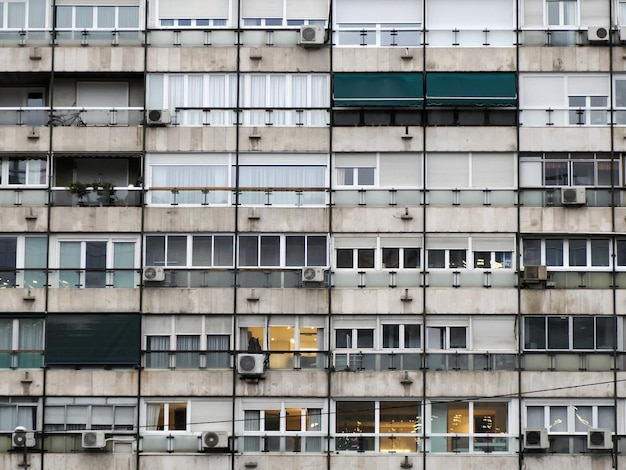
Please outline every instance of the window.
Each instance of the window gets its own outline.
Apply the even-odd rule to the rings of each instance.
[[[608,125],[608,96],[568,96],[569,114],[569,125]]]
[[[474,268],[481,269],[496,269],[507,268],[509,269],[513,267],[512,258],[513,253],[510,251],[476,251],[473,253],[474,261]]]
[[[422,407],[420,401],[336,401],[335,406],[334,422],[335,440],[335,451],[408,453],[421,451],[422,418]]]
[[[569,401],[560,402],[555,400],[549,404],[532,401],[527,402],[525,408],[525,427],[546,428],[550,436],[550,453],[578,453],[589,452],[587,448],[587,434],[590,429],[600,428],[615,431],[614,420],[615,408],[610,402],[599,402],[595,403],[582,401],[573,402]]]
[[[416,268],[421,268],[421,248],[382,248],[382,265],[383,269],[393,269]]]
[[[167,28],[173,27],[177,28],[216,28],[228,26],[228,20],[223,18],[162,18],[160,21],[160,28]]]
[[[447,403],[431,403],[430,438],[430,451],[434,453],[459,452],[507,452],[511,450],[509,443],[509,403],[505,402],[459,401]]]
[[[136,288],[136,278],[135,269],[138,264],[135,251],[136,240],[63,240],[58,242],[58,265],[59,269],[58,282],[58,288],[103,288],[107,287],[120,288]]]
[[[564,239],[559,238],[549,239],[523,239],[523,259],[524,265],[546,265],[556,269],[561,268],[575,268],[582,267],[588,269],[592,268],[605,269],[610,267],[611,254],[612,250],[610,239],[606,238],[583,239],[573,238]]]
[[[375,168],[361,167],[352,167],[348,168],[337,168],[337,184],[341,186],[371,186],[375,185]]]
[[[374,348],[374,329],[364,328],[351,328],[349,329],[343,328],[335,330],[335,347],[339,349],[357,349],[366,348],[370,349]]]
[[[258,341],[261,350],[269,352],[269,366],[274,369],[301,369],[324,368],[326,355],[322,352],[325,348],[324,322],[319,319],[301,317],[263,318],[260,322],[258,318],[245,317],[241,319],[239,331],[239,349],[255,352],[254,344]]]
[[[171,317],[157,318],[149,318],[144,321],[145,347],[145,368],[210,369],[226,369],[231,366],[230,353],[231,336],[230,332],[232,327],[228,318],[222,317],[187,316],[177,315],[173,326]]]
[[[439,268],[462,269],[467,268],[467,250],[463,249],[428,249],[427,252],[428,264],[428,268]]]
[[[45,287],[46,283],[46,272],[48,240],[43,237],[35,237],[27,236],[25,237],[0,237],[0,287],[16,287],[39,288]]]
[[[41,427],[37,425],[38,421],[38,412],[39,402],[37,398],[17,397],[0,397],[0,431],[5,432],[12,432],[18,426],[22,426],[29,430],[36,430]]]
[[[513,154],[507,153],[487,153],[475,152],[467,153],[429,152],[426,156],[426,183],[430,188],[439,189],[453,189],[474,188],[481,189],[490,188],[509,189],[515,187],[515,158]]]
[[[41,30],[45,28],[46,24],[47,8],[45,0],[31,0],[13,1],[0,2],[0,29],[18,30],[27,29],[37,29]]]
[[[577,23],[577,0],[546,0],[546,17],[548,26],[575,26]]]
[[[463,349],[467,348],[467,327],[463,326],[429,326],[426,328],[427,348],[430,349]]]
[[[129,398],[69,397],[47,397],[44,415],[44,432],[91,430],[126,431],[134,431],[136,420],[136,399]]]
[[[329,90],[329,76],[325,74],[244,74],[240,80],[242,102],[238,105],[244,108],[241,124],[247,126],[326,126],[328,122]],[[201,126],[206,125],[231,126],[236,124],[237,90],[237,76],[233,74],[150,74],[148,78],[148,108],[153,109],[169,109],[175,124],[187,126]]]
[[[56,27],[60,30],[76,30],[82,33],[83,30],[103,30],[109,32],[113,30],[127,30],[136,31],[139,27],[139,7],[133,6],[66,6],[60,5],[56,7]],[[80,36],[74,36],[76,39]]]
[[[150,166],[151,177],[150,182],[151,189],[150,194],[150,204],[170,204],[174,203],[182,205],[191,204],[197,205],[220,204],[225,204],[229,202],[229,191],[222,189],[229,186],[227,165],[189,164],[181,162],[181,164],[154,164]]]
[[[23,185],[28,186],[45,186],[47,183],[47,162],[46,157],[10,157],[0,158],[0,185],[5,186]]]
[[[292,266],[326,266],[326,261],[327,240],[326,236],[316,235],[297,236],[279,235],[240,235],[239,243],[238,265],[242,267],[269,267]]]
[[[18,319],[0,318],[0,369],[17,368],[40,368],[43,364],[43,356],[44,318],[22,318]]]
[[[189,431],[188,412],[188,403],[184,402],[168,402],[164,403],[146,403],[146,431]]]
[[[233,257],[234,249],[233,244],[234,240],[232,235],[150,235],[146,236],[146,249],[145,266],[165,266],[173,268],[200,267],[230,267],[234,266]]]
[[[362,248],[356,249],[340,248],[336,250],[336,268],[348,268],[371,269],[375,267],[375,248]]]
[[[306,404],[294,402],[271,402],[267,400],[244,400],[243,405],[243,438],[244,452],[323,452],[323,433],[326,428],[324,416],[324,405],[322,401],[315,400]]]
[[[524,349],[532,350],[613,350],[616,339],[616,320],[611,316],[525,316],[524,321]]]
[[[421,348],[421,325],[417,324],[382,324],[382,349],[417,349]]]

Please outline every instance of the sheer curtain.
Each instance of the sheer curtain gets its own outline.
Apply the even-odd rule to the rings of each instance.
[[[329,100],[328,77],[324,75],[312,75],[311,80],[310,93],[311,97],[310,106],[313,107],[324,108],[329,106]],[[311,111],[311,119],[309,124],[312,126],[324,126],[328,124],[328,112],[324,110]]]
[[[266,107],[266,75],[250,75],[250,93],[249,106],[253,108],[262,108]],[[249,122],[248,124],[252,126],[265,125],[265,110],[255,110],[253,111],[249,111]]]
[[[199,368],[200,363],[199,362],[200,336],[194,335],[178,335],[176,338],[176,368]],[[187,352],[180,352],[182,351],[189,351]]]
[[[146,406],[146,431],[153,431],[162,430],[162,426],[159,426],[160,419],[164,414],[164,404],[158,403],[148,403]]]
[[[79,287],[80,279],[81,243],[80,242],[60,242],[60,255],[59,288],[75,288]]]
[[[25,21],[25,2],[8,2],[8,7],[7,28],[17,28],[21,29],[26,26]]]
[[[75,29],[85,29],[93,27],[93,6],[75,6]]]
[[[19,343],[18,347],[20,351],[43,351],[43,339],[44,319],[21,319],[19,331]],[[37,368],[42,366],[42,352],[20,352],[18,356],[18,368]]]
[[[201,75],[189,75],[187,78],[187,94],[186,106],[191,107],[204,107],[203,92],[203,85],[204,77]],[[184,119],[181,119],[181,124],[192,126],[203,126],[203,112],[200,108],[196,110],[188,110],[183,113]]]
[[[28,26],[32,29],[41,29],[45,28],[46,0],[30,0],[29,3]]]
[[[324,166],[240,166],[239,183],[241,187],[262,188],[323,188],[325,184],[325,174],[326,170]],[[281,192],[274,191],[271,196],[271,204],[295,204],[297,201],[295,191]],[[263,191],[246,194],[243,202],[249,204],[264,204],[267,197]],[[317,193],[305,192],[301,197],[301,203],[316,203]]]
[[[224,352],[229,349],[229,335],[207,335],[207,355],[206,368],[230,368],[229,352]],[[211,351],[222,351],[220,352],[209,352]]]
[[[232,124],[227,121],[228,112],[224,110],[215,110],[211,108],[221,108],[226,107],[226,75],[210,75],[209,80],[207,98],[207,105],[211,110],[207,122],[212,125],[227,125]]]
[[[165,369],[169,367],[169,356],[168,352],[170,348],[170,340],[169,336],[147,336],[147,340],[146,367],[149,368],[158,368]]]
[[[286,111],[278,109],[286,107],[286,77],[283,75],[270,75],[270,100],[269,104],[272,111],[272,122],[274,125],[285,126]]]
[[[13,349],[12,343],[13,319],[0,319],[0,368],[7,369],[12,366],[11,355],[10,351]],[[0,424],[2,421],[2,409],[0,406]]]
[[[181,121],[180,114],[175,114],[177,113],[176,108],[184,106],[184,76],[180,75],[169,75],[169,99],[168,108],[171,114],[174,118],[176,123]]]
[[[114,255],[113,266],[114,270],[113,275],[113,286],[116,288],[134,288],[135,284],[135,273],[133,269],[135,261],[135,242],[114,242]]]
[[[183,188],[188,187],[205,188],[224,187],[228,186],[228,171],[226,165],[156,165],[152,167],[152,180],[151,185],[157,187]],[[177,200],[179,204],[199,204],[203,202],[204,195],[200,189],[195,191],[181,191]],[[211,198],[208,202],[226,202],[226,191],[210,191]],[[168,202],[169,195],[169,191],[165,194],[157,194],[162,192],[156,191],[152,198],[152,203],[159,203]]]
[[[291,115],[292,117],[290,125],[308,125],[310,122],[310,114],[316,112],[304,110],[307,106],[307,83],[308,79],[306,75],[294,75],[292,78],[292,107],[301,109],[303,111],[294,110]]]

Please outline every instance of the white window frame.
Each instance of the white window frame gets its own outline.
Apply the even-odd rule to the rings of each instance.
[[[43,426],[47,433],[74,431],[79,430],[91,430],[95,424],[93,423],[94,407],[105,407],[110,408],[113,414],[113,422],[111,428],[105,429],[109,432],[113,432],[117,434],[128,433],[134,433],[136,428],[137,406],[137,399],[128,398],[78,397],[48,397],[46,400],[46,406],[44,412]],[[86,415],[84,416],[86,420],[84,428],[76,429],[72,428],[68,430],[68,411],[73,408],[86,408]],[[133,417],[130,424],[133,429],[115,429],[116,408],[133,409]],[[53,408],[60,408],[64,407],[64,421],[62,425],[64,429],[46,429],[47,426],[58,425],[62,423],[46,423],[46,410]]]
[[[107,31],[136,32],[140,30],[142,22],[141,14],[142,12],[140,6],[136,5],[114,5],[82,4],[80,5],[58,5],[57,8],[71,8],[72,12],[71,27],[59,27],[58,31],[77,31],[82,32],[85,28],[89,31]],[[137,8],[137,15],[138,23],[136,27],[129,27],[123,28],[119,26],[119,11],[120,7],[127,8]],[[112,7],[115,9],[114,20],[114,27],[109,27],[101,28],[97,26],[98,20],[98,10],[102,7]],[[86,28],[76,26],[76,8],[80,7],[88,7],[92,8],[92,27]]]
[[[0,180],[1,182],[0,187],[12,188],[16,189],[26,187],[30,188],[34,187],[39,188],[46,188],[48,183],[49,167],[47,159],[44,155],[40,157],[35,155],[29,156],[25,155],[25,156],[15,155],[11,156],[0,157]],[[9,183],[10,165],[13,160],[26,159],[26,183]],[[45,176],[44,183],[28,183],[28,174],[31,165],[35,165],[35,162],[42,162],[45,170]],[[35,170],[41,167],[37,164]]]
[[[191,430],[191,418],[192,402],[190,401],[180,400],[180,398],[173,398],[171,399],[164,398],[157,400],[147,400],[143,403],[142,407],[144,411],[142,415],[142,421],[140,429],[142,429],[142,433],[147,435],[152,434],[161,435],[165,433],[176,435],[188,434]],[[186,418],[185,429],[169,429],[169,405],[185,405]],[[147,419],[148,414],[147,410],[149,405],[154,405],[163,406],[164,423],[163,421],[164,430],[150,429],[154,426],[148,424]]]
[[[469,332],[470,329],[468,324],[462,325],[452,325],[428,324],[424,327],[426,349],[428,352],[441,351],[466,351],[471,349],[469,342],[470,337]],[[455,347],[451,346],[451,328],[463,328],[465,331],[465,347]],[[443,334],[442,341],[442,347],[436,348],[431,343],[429,332],[432,329],[436,329]]]
[[[315,233],[287,234],[259,233],[259,234],[248,233],[239,235],[237,246],[237,266],[246,269],[264,269],[271,268],[278,269],[282,268],[289,269],[293,269],[297,266],[288,266],[286,263],[286,236],[302,236],[306,237],[305,242],[305,266],[308,266],[306,257],[307,253],[308,237],[320,237],[326,235],[322,233],[316,234]],[[279,263],[276,265],[266,265],[261,263],[262,247],[261,241],[263,237],[279,237]],[[257,241],[257,259],[256,264],[250,265],[241,265],[241,237],[253,238],[256,237]],[[329,251],[328,237],[326,236],[326,261],[328,264],[328,249]],[[327,265],[323,266],[319,266],[315,265],[315,267],[327,268]]]
[[[30,431],[41,429],[42,416],[41,399],[36,398],[12,397],[2,397],[0,400],[0,408],[13,408],[14,410],[12,414],[12,421],[7,425],[0,424],[0,432],[10,432],[14,431],[15,427],[27,423],[20,423],[18,417],[20,408],[26,408],[32,411],[34,408],[35,423],[35,427],[28,426],[24,426]]]
[[[550,29],[571,29],[577,27],[580,23],[580,6],[578,0],[546,0],[544,6],[545,10],[545,17],[544,24]],[[559,9],[559,20],[558,24],[550,25],[549,22],[548,3],[558,3]],[[575,3],[575,18],[573,24],[565,24],[565,3]]]
[[[168,269],[206,269],[210,268],[221,269],[234,267],[235,255],[234,257],[235,244],[234,235],[226,233],[196,233],[192,234],[176,233],[154,233],[145,235],[146,239],[150,237],[155,238],[165,238],[165,259],[157,261],[148,260],[147,243],[144,249],[144,264],[147,266],[162,266]],[[212,253],[211,251],[212,260],[210,265],[193,265],[193,243],[195,237],[208,237],[211,236]],[[185,264],[181,265],[177,264],[168,264],[168,258],[169,242],[170,237],[186,237],[186,259]],[[231,258],[233,262],[227,265],[219,265],[215,264],[215,237],[230,237],[232,240],[232,251]]]
[[[618,349],[621,349],[621,322],[617,321],[613,316],[599,315],[566,316],[562,315],[542,315],[532,316],[528,315],[524,317],[522,331],[523,329],[523,340],[522,344],[525,351],[534,352],[559,352],[563,353],[572,352],[576,353],[593,352],[608,354],[613,351],[613,347],[601,348],[597,346],[597,318],[612,319],[615,323],[615,330],[613,340],[617,343]],[[590,349],[574,348],[573,322],[575,318],[593,318],[593,331],[588,334],[593,336],[594,347]],[[549,334],[549,329],[548,318],[567,318],[567,327],[568,347],[562,349],[550,348],[548,342]],[[544,327],[544,335],[545,348],[526,348],[527,335],[526,324],[526,318],[539,318],[543,319]]]
[[[547,251],[546,244],[547,238],[532,237],[528,237],[522,238],[522,258],[521,256],[522,270],[525,263],[523,254],[524,250],[523,246],[525,240],[540,240],[540,247],[541,253],[540,265],[546,265],[550,271],[610,271],[613,265],[614,256],[613,255],[613,244],[610,236],[602,237],[601,236],[588,238],[583,238],[575,236],[551,237],[549,238],[554,239],[562,240],[563,244],[562,255],[563,265],[547,265]],[[575,265],[569,266],[569,244],[570,240],[585,240],[586,264],[581,266]],[[604,266],[592,266],[592,249],[591,242],[594,240],[608,240],[608,265]]]
[[[605,400],[591,400],[587,401],[583,399],[565,400],[553,400],[547,399],[538,400],[531,399],[525,401],[523,405],[524,410],[522,419],[524,427],[528,427],[528,407],[544,407],[544,426],[547,430],[548,434],[568,436],[574,435],[583,436],[587,433],[583,431],[575,431],[576,411],[577,407],[592,407],[592,412],[593,420],[589,428],[598,428],[598,407],[606,407],[615,409],[615,405],[613,401]],[[554,424],[550,420],[550,407],[567,407],[567,431],[553,431]],[[610,430],[615,433],[614,429]]]

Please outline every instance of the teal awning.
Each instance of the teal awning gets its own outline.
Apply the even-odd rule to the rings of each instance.
[[[335,106],[418,106],[423,104],[423,78],[422,73],[336,73],[334,77],[333,96]]]
[[[139,364],[140,352],[140,316],[136,314],[49,314],[46,319],[46,344],[45,361],[47,365],[61,365],[120,366],[135,366]]]
[[[515,106],[517,97],[515,73],[505,72],[487,72],[483,73],[471,72],[457,72],[439,73],[433,72],[426,75],[426,105],[455,106]]]

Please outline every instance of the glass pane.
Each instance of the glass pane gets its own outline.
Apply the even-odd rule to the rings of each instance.
[[[548,317],[548,349],[569,349],[568,321],[568,318],[560,317]]]
[[[346,402],[338,401],[336,404],[336,422],[335,433],[375,433],[375,404],[371,401],[362,401]]]
[[[597,408],[598,420],[597,427],[603,429],[608,429],[614,432],[615,431],[614,412],[614,407],[610,406],[598,406]]]
[[[337,258],[336,262],[337,268],[352,268],[354,260],[353,259],[353,249],[336,249],[336,256]],[[626,252],[626,242],[624,243],[625,249],[625,254]],[[626,259],[626,253],[624,258]]]
[[[118,23],[119,28],[137,29],[139,25],[139,8],[134,6],[118,6],[118,14],[119,18]]]
[[[400,344],[399,325],[383,325],[383,348],[398,348]]]
[[[45,269],[47,258],[47,249],[48,243],[45,238],[35,237],[25,237],[25,243],[24,266],[25,270],[24,275],[24,285],[28,288],[41,288],[45,287],[46,281],[46,273]]]
[[[491,266],[490,257],[491,259],[491,252],[481,251],[474,252],[474,268],[490,268]]]
[[[358,185],[374,185],[375,181],[374,180],[374,175],[375,173],[374,168],[358,168]]]
[[[261,259],[260,266],[280,266],[280,236],[261,236]]]
[[[258,236],[241,236],[239,239],[239,266],[258,266]]]
[[[609,244],[610,244],[608,239],[591,239],[591,258],[592,266],[609,266]]]
[[[407,434],[416,433],[421,425],[420,410],[420,405],[418,401],[404,402],[389,402],[381,401],[379,406],[380,408],[380,433]]]
[[[165,236],[147,236],[146,239],[146,261],[145,259],[146,266],[165,266]]]
[[[285,408],[286,416],[286,431],[300,431],[301,427],[302,409],[298,408]]]
[[[596,317],[596,349],[611,349],[614,347],[616,335],[616,319],[611,317]]]
[[[114,280],[113,284],[115,288],[133,288],[135,276],[134,268],[135,258],[135,242],[114,242],[114,259],[113,263],[114,271]]]
[[[187,236],[167,236],[167,266],[187,266]]]
[[[260,431],[260,411],[256,410],[244,410],[244,431]]]
[[[286,266],[305,266],[305,236],[286,236]]]
[[[21,319],[19,325],[19,341],[18,350],[31,350],[35,351],[43,349],[43,339],[44,319]]]
[[[474,433],[507,433],[508,429],[507,425],[508,421],[508,407],[507,403],[474,403]]]
[[[445,268],[445,250],[441,250],[437,249],[438,250],[427,250],[428,258],[428,268]]]
[[[466,348],[466,327],[450,327],[450,348]]]
[[[280,410],[265,410],[265,424],[264,431],[280,431]]]
[[[561,186],[569,184],[568,170],[568,166],[567,162],[556,162],[552,161],[550,162],[545,162],[544,167],[544,184],[547,186]]]
[[[421,348],[421,325],[404,325],[404,348]]]
[[[540,428],[545,427],[544,408],[543,406],[528,406],[526,410],[527,427]]]
[[[90,28],[93,26],[93,7],[89,6],[76,6],[75,9],[75,26],[77,29]]]
[[[404,248],[404,268],[416,268],[420,267],[420,248]]]
[[[215,266],[234,266],[233,257],[233,236],[214,236],[214,245],[215,257],[213,262]]]
[[[337,329],[335,333],[335,344],[337,348],[352,348],[352,329]]]
[[[524,349],[546,349],[545,317],[543,317],[526,317],[524,320]]]
[[[449,268],[466,268],[466,250],[450,250],[450,259]]]
[[[590,186],[594,185],[594,162],[572,162],[573,172],[573,183],[571,184],[577,185]]]
[[[0,318],[0,350],[10,350],[14,349],[12,342],[13,320],[11,319],[4,319]]]
[[[541,265],[541,239],[523,239],[523,261],[524,265]]]
[[[79,287],[80,281],[80,257],[81,242],[60,242],[60,261],[59,266],[61,270],[59,273],[59,288],[75,288]]]
[[[101,6],[97,8],[97,27],[102,28],[115,29],[115,7],[109,6]]]
[[[593,331],[594,321],[593,317],[573,317],[573,349],[594,349],[594,329]]]
[[[574,424],[575,427],[574,432],[586,432],[593,427],[593,406],[574,406],[575,421]]]
[[[567,408],[566,406],[551,406],[549,412],[549,429],[551,433],[564,433],[568,431]]]
[[[395,268],[400,268],[399,262],[399,258],[400,250],[399,248],[383,248],[382,259],[383,264],[382,267],[386,269]]]
[[[375,249],[358,249],[358,268],[374,268],[374,257]]]
[[[192,259],[192,266],[212,266],[212,244],[213,238],[210,236],[193,236]]]
[[[169,410],[168,417],[169,421],[168,430],[186,430],[187,424],[187,416],[186,409],[187,405],[184,403],[173,404],[169,404]]]
[[[326,254],[327,246],[327,238],[324,236],[307,236],[307,266],[327,266],[327,258]]]
[[[548,239],[545,241],[546,247],[546,264],[549,266],[563,266],[563,239]]]
[[[358,333],[357,342],[357,348],[373,348],[374,344],[374,330],[370,329],[360,329],[356,332]]]
[[[9,237],[5,238],[0,238],[0,287],[15,287],[16,277],[16,256],[17,238],[13,237]]]
[[[103,241],[97,241],[93,242],[89,241],[85,243],[86,248],[85,273],[85,288],[101,288],[106,286],[106,258],[107,242]]]
[[[569,242],[569,266],[586,266],[587,264],[586,240],[570,239]]]
[[[427,327],[427,347],[431,349],[444,349],[445,341],[445,328],[439,327]]]

